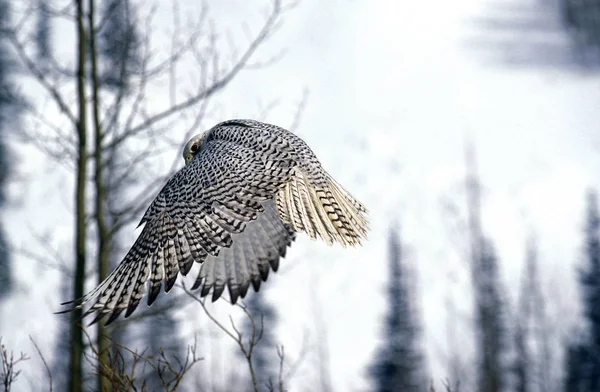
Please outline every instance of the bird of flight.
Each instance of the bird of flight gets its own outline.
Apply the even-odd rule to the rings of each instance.
[[[366,238],[368,227],[366,208],[338,184],[324,169],[309,146],[296,135],[280,127],[252,120],[230,120],[218,124],[205,132],[195,136],[186,144],[183,154],[185,165],[165,185],[146,211],[140,223],[144,225],[141,233],[122,261],[103,282],[83,297],[63,304],[68,306],[67,312],[84,307],[95,300],[83,316],[95,314],[94,323],[108,315],[107,326],[125,310],[125,318],[132,314],[148,290],[148,306],[154,302],[161,290],[170,291],[180,273],[185,276],[195,262],[201,263],[200,271],[192,289],[200,289],[202,298],[212,292],[212,301],[217,300],[227,287],[232,304],[245,296],[251,284],[257,292],[262,281],[266,281],[270,269],[277,271],[280,261],[298,232],[304,232],[312,239],[320,238],[329,244],[338,243],[344,246],[357,246]]]

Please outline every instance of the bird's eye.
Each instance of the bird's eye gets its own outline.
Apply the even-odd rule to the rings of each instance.
[[[198,150],[198,144],[195,143],[191,145],[190,150],[192,153],[196,153]]]

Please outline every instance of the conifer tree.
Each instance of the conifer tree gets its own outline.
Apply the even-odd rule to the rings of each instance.
[[[424,357],[422,351],[420,337],[421,330],[416,312],[414,287],[410,283],[414,277],[407,273],[399,235],[396,229],[391,229],[388,242],[388,271],[389,279],[387,291],[387,313],[385,320],[383,335],[383,340],[369,369],[374,386],[373,390],[380,392],[414,392],[427,390],[427,382]]]

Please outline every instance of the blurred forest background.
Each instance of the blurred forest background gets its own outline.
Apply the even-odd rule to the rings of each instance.
[[[294,24],[310,45],[319,46],[319,33],[306,34],[302,28],[333,23],[346,4],[340,0],[320,19],[302,13],[307,1],[205,2],[128,0],[20,1],[0,0],[0,343],[0,379],[5,390],[197,391],[314,391],[371,390],[375,391],[600,392],[600,212],[597,191],[592,186],[574,190],[580,194],[580,213],[573,217],[580,229],[568,227],[576,241],[570,259],[560,261],[574,272],[549,281],[538,243],[546,241],[532,228],[520,240],[523,259],[507,261],[485,219],[488,177],[481,175],[478,143],[462,130],[455,153],[461,199],[442,198],[439,222],[453,238],[460,238],[459,263],[468,276],[458,291],[441,289],[443,298],[426,318],[423,310],[436,289],[420,266],[419,245],[404,240],[415,224],[404,224],[402,194],[386,177],[377,188],[360,181],[380,168],[356,162],[351,155],[330,148],[347,143],[360,160],[374,160],[403,177],[396,165],[411,166],[410,159],[389,162],[377,154],[367,155],[369,129],[351,129],[353,111],[341,108],[347,120],[332,120],[310,134],[305,129],[319,123],[310,120],[314,86],[302,82],[303,69],[288,70],[280,65],[294,46],[276,38]],[[230,117],[250,117],[276,123],[300,134],[311,146],[320,144],[320,134],[330,129],[336,143],[314,149],[330,163],[339,156],[340,166],[323,164],[336,177],[359,178],[349,190],[374,210],[373,244],[355,252],[339,268],[358,270],[354,278],[341,275],[358,292],[373,289],[368,277],[376,274],[382,283],[375,315],[365,313],[371,302],[348,300],[345,316],[327,311],[327,301],[336,302],[336,285],[324,295],[309,290],[296,294],[307,299],[307,306],[285,300],[297,286],[274,283],[295,274],[310,285],[328,284],[328,275],[312,262],[326,263],[344,249],[309,246],[301,239],[291,248],[280,273],[271,275],[259,294],[251,293],[242,306],[231,307],[223,300],[211,305],[180,285],[168,295],[162,295],[154,305],[110,326],[80,327],[81,311],[55,317],[60,302],[81,296],[114,268],[132,243],[135,225],[166,179],[182,166],[181,147],[192,136]],[[486,68],[562,69],[597,80],[600,67],[600,0],[533,0],[524,2],[484,2],[490,16],[460,20],[479,31],[462,44],[469,56],[482,58]],[[265,87],[252,79],[259,72],[299,81],[292,100],[265,93],[290,87],[283,83]],[[377,189],[386,189],[400,213],[392,215],[377,212]],[[386,38],[389,48],[399,42],[438,34],[431,25],[416,23],[411,29],[430,29],[423,36]],[[341,356],[359,369],[351,379],[331,365]],[[358,351],[355,326],[367,319],[372,323],[359,334],[367,349]],[[372,99],[370,104],[393,114],[395,102]],[[518,280],[505,278],[508,262],[519,267]],[[226,95],[238,82],[246,87],[238,95]],[[330,318],[338,318],[349,330],[334,328]],[[423,243],[430,244],[427,227],[419,231]],[[380,52],[382,64],[394,52]],[[574,296],[569,295],[568,283],[576,287]],[[32,309],[25,297],[40,304]],[[297,327],[294,338],[285,333]],[[317,61],[313,67],[330,67]],[[336,92],[336,82],[326,88]],[[505,33],[517,30],[518,38]]]

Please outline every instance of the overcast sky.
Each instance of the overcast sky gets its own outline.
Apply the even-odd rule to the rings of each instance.
[[[265,293],[281,313],[279,338],[291,360],[297,355],[306,329],[313,347],[316,341],[315,320],[320,314],[326,327],[332,381],[336,391],[366,390],[365,367],[373,358],[385,305],[387,231],[392,221],[399,224],[411,264],[418,273],[418,291],[431,377],[439,381],[447,376],[446,308],[450,295],[464,316],[462,322],[467,329],[470,306],[468,270],[463,257],[464,240],[456,230],[457,216],[449,213],[449,206],[456,206],[459,219],[464,217],[464,146],[467,139],[476,146],[478,166],[483,186],[484,228],[496,243],[508,299],[515,299],[528,236],[535,234],[539,245],[545,290],[558,286],[566,294],[552,297],[554,313],[576,315],[573,266],[579,255],[585,188],[599,185],[600,154],[597,133],[600,79],[595,71],[579,67],[572,59],[572,46],[548,0],[525,0],[510,2],[472,0],[438,1],[360,0],[304,0],[287,15],[279,31],[258,54],[257,59],[267,59],[285,49],[284,57],[265,69],[244,71],[230,88],[218,95],[219,104],[211,114],[215,122],[234,117],[257,117],[274,99],[279,101],[262,119],[289,127],[305,90],[309,94],[297,133],[313,148],[327,170],[369,208],[373,231],[362,249],[331,248],[300,237],[282,263],[283,274],[270,278]],[[21,245],[31,242],[31,227],[41,224],[54,231],[50,241],[59,251],[69,252],[71,177],[58,172],[34,148],[19,146],[20,170],[27,182],[12,186],[14,200],[26,195],[4,219],[13,241]],[[44,350],[51,351],[55,309],[63,299],[56,296],[59,273],[49,270],[40,271],[29,259],[15,258],[18,289],[4,312],[12,322],[2,321],[3,335],[15,350],[31,351],[27,335],[32,334]],[[233,31],[238,39],[243,39],[242,22],[255,27],[263,15],[254,2],[226,0],[212,6],[211,12],[219,27]],[[314,369],[318,357],[313,349],[291,384],[291,390],[313,390],[304,386],[319,379]],[[188,307],[185,314],[196,313],[194,324],[182,332],[189,338],[203,325],[198,307]],[[170,18],[159,13],[156,29],[167,28]],[[472,343],[467,332],[455,343],[468,349]],[[558,329],[565,333],[570,326],[564,314]],[[219,366],[231,366],[225,354]],[[65,189],[61,198],[55,195],[58,186]],[[228,312],[227,304],[220,304],[219,311]],[[186,4],[192,15],[194,1]]]

